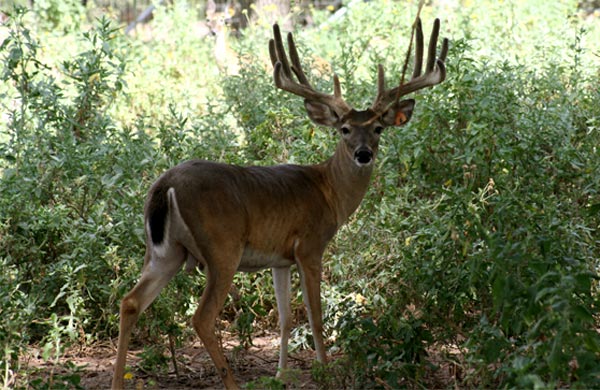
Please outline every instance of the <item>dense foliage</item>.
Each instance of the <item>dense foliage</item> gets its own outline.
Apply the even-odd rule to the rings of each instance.
[[[314,370],[315,379],[326,387],[389,387],[456,386],[523,388],[600,386],[600,307],[598,285],[600,258],[600,62],[598,22],[577,16],[577,1],[529,1],[440,2],[422,9],[426,27],[439,15],[443,33],[451,39],[446,82],[417,96],[417,111],[407,127],[386,130],[372,186],[360,209],[332,243],[326,255],[323,296],[330,348],[342,351],[341,359]],[[221,75],[212,56],[213,41],[196,33],[199,10],[182,3],[157,9],[150,30],[126,38],[117,24],[102,16],[90,26],[78,2],[68,2],[69,8],[50,11],[78,17],[76,25],[41,8],[28,13],[22,9],[4,10],[11,17],[1,31],[0,140],[0,336],[2,384],[23,386],[18,357],[31,344],[40,344],[46,359],[58,358],[67,346],[116,336],[118,301],[138,277],[144,250],[142,210],[146,190],[160,173],[181,161],[194,157],[239,164],[312,163],[322,161],[332,153],[336,137],[310,123],[298,98],[274,90],[266,52],[269,26],[252,26],[235,44],[241,66],[239,75]],[[417,4],[380,0],[354,4],[341,16],[315,12],[315,26],[295,33],[317,88],[330,90],[332,66],[340,76],[348,100],[361,107],[373,99],[376,63],[385,63],[390,83],[398,81]],[[180,274],[147,311],[135,331],[137,339],[169,334],[182,340],[204,276]],[[254,328],[274,326],[274,302],[269,273],[236,276],[237,294],[227,303],[222,317],[230,320],[242,341],[250,343]],[[310,345],[305,326],[294,332],[294,345]],[[294,307],[301,307],[301,298],[294,296]],[[158,355],[149,351],[148,364]]]

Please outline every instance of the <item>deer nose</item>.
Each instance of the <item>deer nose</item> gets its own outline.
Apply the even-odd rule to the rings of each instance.
[[[373,159],[373,154],[372,150],[366,147],[361,147],[356,150],[354,154],[354,159],[356,163],[360,166],[365,165],[367,165],[371,163]]]

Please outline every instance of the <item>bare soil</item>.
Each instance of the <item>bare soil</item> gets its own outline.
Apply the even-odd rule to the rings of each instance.
[[[22,371],[27,377],[16,378],[19,384],[24,385],[40,378],[52,388],[52,383],[63,381],[66,375],[74,374],[80,377],[80,386],[86,389],[110,389],[116,347],[115,343],[105,343],[71,350],[56,362],[52,363],[43,360],[38,349],[31,348],[26,356],[22,357],[21,367],[26,368]],[[141,359],[140,354],[143,350],[143,346],[133,346],[129,349],[127,364],[131,374],[126,376],[126,389],[205,389],[224,388],[209,356],[199,340],[176,349],[177,373],[170,359],[168,365],[168,372],[150,372],[143,369],[138,365]],[[271,332],[253,339],[253,346],[248,349],[239,348],[237,340],[229,335],[224,335],[223,346],[237,381],[240,385],[265,377],[274,377],[277,371],[278,355],[278,334]],[[287,389],[316,389],[318,385],[311,379],[310,370],[315,355],[313,351],[305,350],[290,354],[289,365],[292,377],[288,381]],[[72,362],[76,367],[68,367]]]
[[[30,348],[27,354],[21,357],[21,370],[9,385],[16,385],[27,388],[36,381],[42,381],[46,386],[37,385],[33,387],[55,389],[76,388],[73,378],[77,377],[80,387],[86,389],[109,389],[111,384],[114,360],[116,355],[116,339],[108,342],[71,349],[55,362],[43,361],[39,348]],[[199,340],[193,338],[180,348],[175,348],[175,356],[177,363],[176,372],[167,347],[164,354],[168,356],[168,363],[156,369],[145,369],[141,363],[144,345],[132,345],[128,353],[125,389],[222,389],[223,385],[208,354]],[[279,349],[279,335],[272,331],[268,331],[253,339],[253,345],[247,349],[240,348],[238,338],[223,331],[223,348],[238,384],[243,385],[261,379],[275,378],[277,371]],[[449,345],[434,345],[428,351],[428,366],[420,380],[431,389],[458,388],[464,375],[461,350]],[[311,368],[316,355],[313,350],[300,350],[289,355],[288,365],[290,369],[285,375],[286,389],[299,389],[316,390],[320,386],[311,378]],[[421,387],[415,384],[414,379],[405,378],[401,382],[408,387]],[[259,389],[269,387],[267,383],[255,382],[254,388]],[[382,381],[375,377],[376,382],[384,388],[390,387]],[[335,360],[341,356],[330,356],[330,360]]]

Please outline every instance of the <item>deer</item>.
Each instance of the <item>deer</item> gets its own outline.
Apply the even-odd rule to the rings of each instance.
[[[319,164],[311,165],[239,166],[202,160],[190,160],[165,171],[149,189],[144,208],[146,248],[140,280],[121,300],[119,333],[112,389],[123,389],[126,357],[132,330],[140,315],[184,265],[187,270],[200,269],[206,275],[206,284],[191,322],[211,358],[226,389],[239,389],[215,332],[215,323],[230,290],[236,272],[252,272],[268,268],[272,270],[280,330],[279,373],[286,369],[288,361],[288,341],[292,326],[291,307],[291,268],[294,264],[299,272],[303,299],[313,337],[317,360],[323,363],[327,361],[323,332],[321,297],[322,259],[328,243],[359,206],[369,187],[381,134],[385,128],[405,125],[411,118],[415,105],[415,99],[399,99],[410,93],[439,84],[446,79],[445,61],[448,50],[448,40],[444,38],[440,54],[436,57],[440,20],[435,20],[428,46],[428,56],[423,75],[423,35],[421,23],[417,18],[414,67],[411,79],[392,88],[386,88],[383,65],[378,65],[377,94],[372,105],[365,110],[355,110],[343,99],[338,75],[333,74],[333,94],[319,92],[312,87],[302,68],[292,33],[287,34],[288,57],[278,24],[273,25],[273,38],[268,41],[275,87],[303,98],[307,115],[315,124],[336,129],[340,139],[332,157]]]
[[[237,10],[230,3],[226,4],[223,11],[217,11],[217,6],[214,0],[208,0],[206,10],[206,23],[211,35],[215,37],[213,53],[219,71],[225,75],[230,76],[239,75],[240,65],[240,59],[238,54],[232,48],[229,42],[231,38],[230,36],[232,32],[230,27],[231,21]]]

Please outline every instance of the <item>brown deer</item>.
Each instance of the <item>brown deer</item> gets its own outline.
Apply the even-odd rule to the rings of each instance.
[[[370,108],[360,111],[351,108],[342,97],[339,79],[334,75],[334,93],[330,95],[314,90],[302,69],[292,35],[288,33],[289,60],[286,54],[278,25],[273,26],[274,38],[269,41],[269,50],[274,70],[274,80],[277,87],[302,97],[309,117],[315,124],[333,127],[339,132],[340,140],[332,157],[320,164],[308,166],[284,165],[265,167],[242,167],[206,161],[194,160],[183,163],[165,172],[150,189],[145,206],[146,251],[141,278],[135,286],[122,300],[120,311],[120,330],[112,389],[122,389],[127,350],[132,329],[139,316],[153,301],[162,289],[185,264],[188,270],[198,266],[206,275],[206,286],[191,322],[211,357],[226,388],[238,388],[215,333],[215,321],[229,293],[235,271],[249,272],[272,268],[281,334],[279,370],[287,367],[287,345],[291,328],[290,291],[291,266],[296,265],[300,274],[303,295],[314,340],[317,361],[326,362],[326,354],[322,333],[320,289],[322,257],[328,243],[340,227],[359,206],[369,186],[381,133],[386,127],[403,125],[409,121],[415,104],[414,99],[398,100],[401,96],[443,82],[446,74],[444,63],[449,43],[444,39],[440,55],[436,60],[436,49],[440,23],[436,20],[431,35],[425,72],[421,76],[423,53],[423,35],[421,25],[417,20],[414,70],[410,82],[386,90],[383,67],[378,67],[378,94]]]

